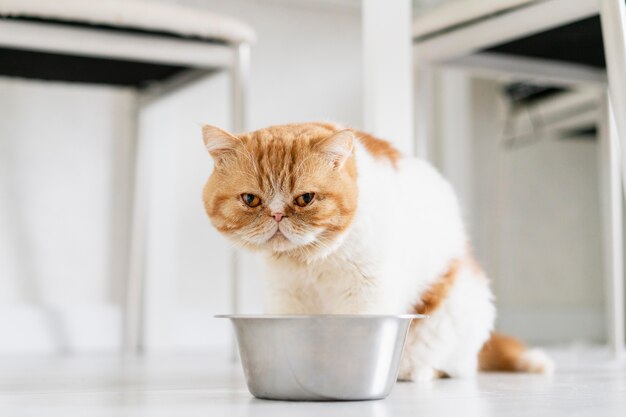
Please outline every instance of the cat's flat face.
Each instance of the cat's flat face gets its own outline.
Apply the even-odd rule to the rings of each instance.
[[[331,125],[319,124],[298,124],[273,127],[238,136],[234,136],[212,126],[204,126],[203,131],[205,144],[215,163],[214,170],[204,189],[203,198],[206,211],[215,227],[241,246],[276,253],[291,253],[303,256],[312,255],[332,245],[348,228],[356,211],[357,196],[356,171],[353,153],[353,134],[349,131],[341,131]]]

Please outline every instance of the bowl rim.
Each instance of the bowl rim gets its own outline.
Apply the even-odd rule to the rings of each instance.
[[[251,319],[255,320],[260,319],[319,319],[319,318],[326,319],[383,319],[387,318],[404,319],[421,319],[428,318],[428,315],[420,314],[349,314],[219,314],[213,316],[216,318],[239,319]]]

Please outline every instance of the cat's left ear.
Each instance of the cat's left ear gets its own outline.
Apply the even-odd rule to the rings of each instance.
[[[230,153],[234,153],[235,147],[240,141],[237,137],[219,128],[209,125],[203,125],[202,130],[203,138],[206,149],[213,158],[216,163],[222,162],[225,157]]]
[[[354,139],[355,141],[354,134],[351,130],[346,129],[335,133],[332,135],[324,139],[318,144],[318,148],[329,160],[336,168],[340,168],[353,153]]]

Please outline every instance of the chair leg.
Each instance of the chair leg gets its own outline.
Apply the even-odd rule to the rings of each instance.
[[[243,133],[247,128],[247,120],[248,90],[250,66],[250,45],[243,43],[237,46],[235,50],[234,62],[231,71],[232,117],[232,122],[233,128],[236,133]],[[240,255],[234,248],[231,253],[230,281],[231,287],[231,306],[233,314],[241,314],[240,295],[241,287]],[[237,356],[236,343],[233,337],[232,359],[236,360]]]
[[[131,218],[130,222],[128,266],[123,314],[122,343],[122,351],[127,354],[137,354],[141,347],[141,339],[143,319],[143,294],[146,247],[146,239],[148,200],[147,195],[148,191],[147,182],[149,175],[145,140],[141,140],[140,129],[140,101],[138,96],[135,101],[134,118],[134,164],[132,174],[132,189],[130,196],[132,203],[129,214]]]
[[[430,66],[423,65],[415,69],[414,92],[414,106],[415,136],[414,155],[425,160],[432,161],[434,154],[433,132],[434,116],[433,112],[434,106],[434,84],[435,80],[434,71]]]
[[[364,126],[371,134],[390,140],[400,152],[409,155],[414,152],[414,136],[413,91],[411,24],[412,2],[408,0],[361,0],[361,16],[363,63],[363,104]]]
[[[622,188],[626,191],[626,6],[623,0],[600,0],[600,11],[609,86],[609,101],[607,106],[609,115],[608,136],[611,140],[613,160],[612,171],[612,178],[618,183],[621,170]],[[614,293],[610,294],[614,304],[613,325],[614,338],[620,338],[613,342],[616,355],[621,356],[624,352],[624,311],[623,288],[623,258],[621,217],[618,224],[614,225],[614,239],[619,239],[619,246],[612,249],[616,257],[613,261],[614,269]],[[614,198],[619,200],[619,208],[621,208],[622,196],[614,190]],[[615,218],[621,215],[621,209],[619,214],[614,214]],[[614,203],[616,211],[618,206]]]
[[[232,120],[233,128],[236,133],[242,133],[247,128],[248,108],[248,89],[250,73],[250,45],[243,43],[237,46],[235,50],[234,62],[231,69],[232,105]]]
[[[605,274],[607,325],[607,337],[612,354],[616,358],[621,358],[624,353],[624,326],[623,241],[623,228],[622,224],[623,214],[622,191],[620,178],[619,143],[616,133],[614,114],[607,94],[605,94],[602,107],[602,115],[599,132],[599,145],[600,189],[602,194],[603,224],[604,234]]]

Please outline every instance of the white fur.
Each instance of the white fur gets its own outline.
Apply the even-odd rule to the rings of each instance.
[[[411,332],[399,376],[404,379],[429,379],[435,375],[435,369],[453,376],[471,376],[477,371],[477,354],[492,330],[495,314],[491,293],[487,281],[472,265],[462,261],[467,253],[467,239],[456,198],[449,184],[426,162],[410,158],[401,159],[395,169],[388,161],[374,159],[358,141],[355,151],[357,162],[359,196],[357,212],[350,228],[332,247],[310,259],[306,266],[285,258],[267,258],[268,313],[366,313],[393,314],[410,312],[424,291],[448,270],[453,260],[460,260],[459,274],[449,295],[438,309]]]

